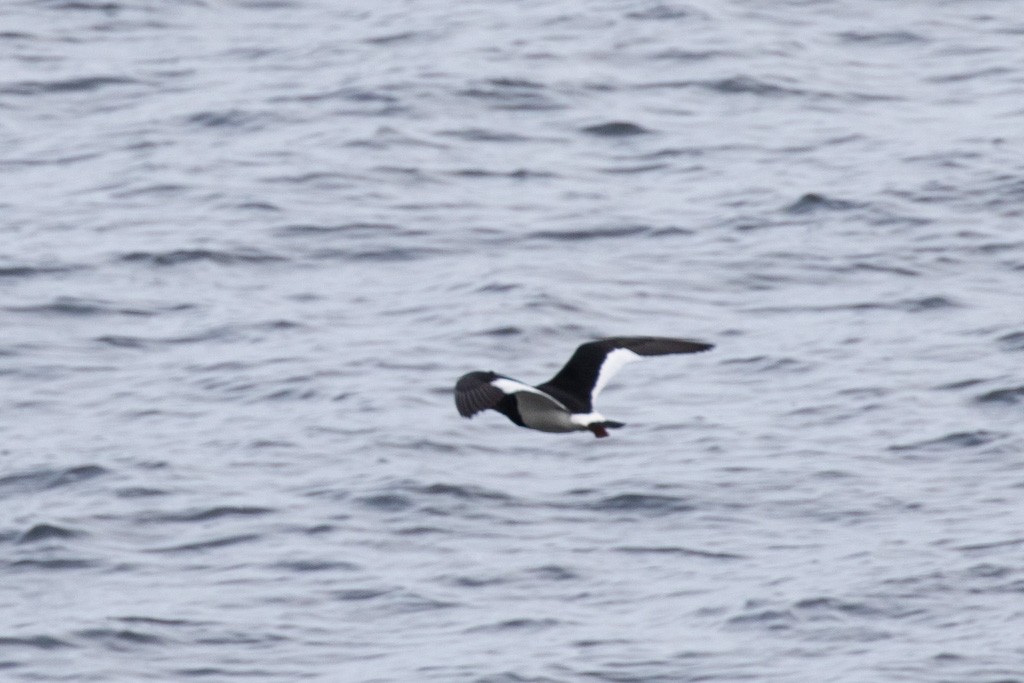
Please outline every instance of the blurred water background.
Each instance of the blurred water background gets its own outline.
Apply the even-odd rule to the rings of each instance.
[[[463,681],[481,683],[748,681],[1024,681],[1024,14],[1007,0],[601,1],[441,2],[10,0],[0,13],[0,671],[3,681]],[[628,425],[608,439],[527,432],[492,412],[467,422],[455,413],[450,386],[466,370],[493,369],[532,383],[547,379],[581,341],[613,334],[676,334],[715,342],[714,352],[630,365],[602,397],[601,412]]]

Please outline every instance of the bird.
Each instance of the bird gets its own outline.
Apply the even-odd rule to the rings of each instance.
[[[608,429],[624,427],[625,423],[609,420],[594,409],[597,397],[614,375],[626,364],[651,356],[703,352],[713,348],[713,344],[685,339],[649,336],[626,336],[600,339],[581,344],[557,374],[544,384],[532,386],[492,371],[473,371],[462,376],[455,385],[454,396],[457,409],[461,416],[468,418],[489,409],[502,413],[518,426],[552,433],[590,431],[598,438],[609,437]]]

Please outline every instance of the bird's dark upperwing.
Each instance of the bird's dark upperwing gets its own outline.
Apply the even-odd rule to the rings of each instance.
[[[564,392],[581,402],[579,407],[571,407],[587,412],[591,411],[597,396],[614,374],[627,363],[649,356],[702,352],[711,349],[713,345],[702,342],[684,339],[660,337],[613,337],[585,343],[579,346],[564,367],[548,382],[538,386],[540,390],[549,391],[561,397],[560,392]]]
[[[468,418],[481,411],[493,408],[506,396],[505,392],[490,383],[501,376],[493,372],[475,371],[466,374],[457,381],[455,388],[455,402],[460,415]]]

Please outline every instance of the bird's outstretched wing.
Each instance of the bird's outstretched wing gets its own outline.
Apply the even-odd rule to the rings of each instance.
[[[567,393],[584,402],[586,411],[590,411],[599,394],[613,376],[626,364],[651,356],[700,352],[712,349],[713,345],[698,341],[674,338],[645,336],[641,337],[613,337],[585,343],[579,346],[564,367],[547,383],[540,385],[540,390],[552,387]]]
[[[455,402],[460,415],[468,418],[484,410],[497,408],[499,403],[507,396],[522,393],[532,394],[534,401],[546,401],[551,403],[552,407],[565,411],[566,407],[557,400],[539,389],[493,372],[475,371],[466,374],[457,381],[455,388]]]

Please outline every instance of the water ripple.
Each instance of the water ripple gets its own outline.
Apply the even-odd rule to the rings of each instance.
[[[125,77],[115,76],[93,76],[49,81],[23,81],[0,86],[0,94],[27,96],[34,96],[50,94],[90,92],[110,87],[139,84],[137,80]]]
[[[72,538],[81,535],[81,532],[59,526],[42,523],[35,525],[19,536],[17,541],[19,544],[53,540],[60,540]]]
[[[694,549],[677,546],[621,546],[613,549],[618,552],[641,555],[649,554],[658,555],[677,555],[687,557],[696,557],[709,559],[726,560],[731,560],[744,559],[743,555]]]
[[[583,132],[596,136],[603,137],[628,137],[650,133],[651,131],[637,124],[626,121],[614,121],[582,128]]]
[[[82,630],[75,633],[76,637],[89,641],[95,641],[103,647],[119,650],[140,645],[153,645],[157,646],[165,644],[166,640],[154,634],[145,633],[140,631],[127,629],[94,628]]]
[[[173,266],[198,262],[210,262],[222,265],[247,264],[256,264],[286,261],[285,257],[278,255],[266,253],[253,249],[233,251],[202,249],[175,249],[163,252],[147,252],[143,251],[127,253],[120,257],[122,261],[130,263],[142,263],[158,266]]]
[[[530,238],[570,242],[592,240],[622,238],[645,234],[650,232],[651,228],[647,226],[618,226],[614,227],[580,229],[560,231],[547,230],[530,233]]]
[[[151,524],[198,522],[228,517],[250,517],[266,515],[276,511],[272,508],[253,506],[213,506],[215,507],[193,509],[180,512],[156,512],[143,514],[137,518],[138,523]]]
[[[57,649],[74,647],[70,642],[46,635],[40,635],[28,637],[12,637],[0,635],[0,647],[11,648],[28,648],[48,651]]]
[[[890,450],[899,451],[906,451],[923,450],[927,451],[944,450],[959,450],[967,448],[975,448],[988,445],[1003,438],[1004,434],[981,430],[968,432],[954,432],[937,438],[906,444],[890,446]]]
[[[43,469],[7,475],[0,478],[0,497],[6,497],[13,494],[26,493],[69,486],[101,476],[107,473],[106,469],[97,465],[83,465],[64,469]]]
[[[635,493],[623,493],[605,497],[589,505],[590,508],[598,511],[658,513],[663,514],[692,511],[697,508],[694,504],[680,497],[657,494]]]
[[[1016,386],[993,390],[979,395],[975,399],[976,402],[983,404],[990,404],[1013,405],[1024,403],[1024,385]]]
[[[997,340],[1004,350],[1009,351],[1024,351],[1024,331],[1006,334]]]
[[[784,209],[789,213],[798,214],[805,214],[823,210],[834,211],[844,211],[862,207],[856,203],[835,198],[831,198],[815,193],[807,193],[798,200]]]
[[[192,553],[232,546],[252,542],[261,539],[263,535],[257,534],[236,534],[207,540],[182,544],[173,546],[151,549],[150,552],[171,554],[174,553]]]

